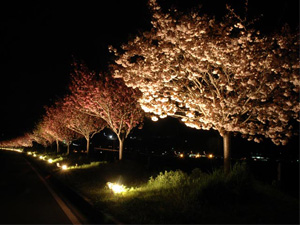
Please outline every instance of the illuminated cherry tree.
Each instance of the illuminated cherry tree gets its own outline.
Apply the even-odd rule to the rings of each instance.
[[[269,35],[262,35],[246,18],[242,18],[228,6],[229,14],[221,21],[217,21],[213,18],[193,12],[180,16],[176,11],[163,13],[160,7],[155,0],[150,0],[149,5],[153,14],[152,23],[153,27],[150,32],[146,32],[121,46],[121,52],[110,46],[110,50],[116,55],[116,65],[112,65],[115,78],[123,78],[127,86],[140,90],[143,94],[139,101],[144,111],[153,115],[151,119],[155,120],[169,116],[180,118],[187,126],[198,129],[214,129],[219,131],[224,141],[224,166],[227,173],[230,168],[230,133],[239,133],[249,140],[260,142],[263,137],[271,139],[276,145],[285,144],[292,135],[291,120],[299,120],[299,88],[300,84],[299,69],[299,36],[285,27],[280,33]]]
[[[71,98],[68,96],[63,99],[63,103],[60,105],[61,111],[60,119],[67,128],[81,135],[85,138],[87,143],[86,150],[89,155],[90,139],[97,133],[98,133],[104,129],[107,125],[107,123],[102,119],[98,117],[92,116],[81,111],[76,109]]]
[[[126,86],[122,79],[114,79],[108,76],[101,75],[97,76],[94,72],[89,71],[87,67],[81,64],[74,63],[74,73],[72,77],[72,81],[70,87],[71,94],[70,97],[77,109],[92,116],[94,116],[103,119],[111,130],[117,135],[119,142],[119,160],[121,160],[123,155],[124,142],[132,129],[142,122],[144,114],[137,100],[140,96],[140,92]]]
[[[46,113],[43,119],[42,124],[43,129],[45,133],[51,136],[55,139],[57,147],[57,153],[61,152],[60,151],[59,145],[59,141],[62,142],[67,145],[67,154],[69,154],[69,147],[72,142],[80,137],[77,133],[72,130],[68,129],[66,125],[63,120],[64,113],[60,107],[56,104],[50,107],[45,107],[46,111]]]
[[[24,135],[18,137],[3,141],[0,142],[0,147],[32,147],[32,141],[33,141],[30,134],[29,133],[25,133]]]

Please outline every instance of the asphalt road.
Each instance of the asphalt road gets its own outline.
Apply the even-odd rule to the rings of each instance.
[[[80,223],[76,216],[72,212],[56,194],[47,183],[44,178],[42,178],[32,166],[21,154],[13,152],[0,151],[0,223],[3,224],[78,224]]]

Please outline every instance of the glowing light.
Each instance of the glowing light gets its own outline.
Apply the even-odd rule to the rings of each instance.
[[[209,154],[208,157],[209,158],[213,158],[214,157],[213,154]]]
[[[107,182],[107,184],[108,188],[112,190],[115,194],[118,194],[123,193],[127,191],[127,189],[124,185],[120,185],[115,183]]]
[[[158,121],[158,118],[155,116],[153,116],[151,117],[152,121]]]
[[[68,169],[67,165],[62,165],[62,170],[67,170]]]
[[[179,158],[183,158],[184,156],[185,155],[181,153],[179,156],[181,157]]]
[[[43,156],[39,156],[39,159],[43,159]]]
[[[33,157],[37,157],[37,156],[34,152]]]
[[[49,158],[51,159],[48,159],[48,163],[51,163],[49,164],[53,163],[53,159]]]
[[[32,152],[28,151],[30,152],[27,152],[27,155],[32,155]]]
[[[17,148],[2,147],[1,147],[0,148],[2,150],[4,150],[17,152],[22,153],[23,151],[23,149]]]

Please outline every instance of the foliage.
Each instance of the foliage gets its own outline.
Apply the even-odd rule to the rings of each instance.
[[[121,79],[114,79],[108,76],[99,75],[97,78],[95,73],[90,71],[85,65],[74,62],[74,72],[71,84],[69,88],[71,92],[70,98],[73,102],[75,107],[85,113],[103,119],[117,136],[119,140],[120,148],[120,153],[122,155],[123,146],[123,142],[133,128],[142,122],[143,118],[143,113],[137,101],[140,94],[139,91],[127,87]],[[120,160],[122,158],[120,154]]]
[[[50,107],[45,107],[46,109],[46,115],[44,115],[43,119],[43,123],[42,123],[46,133],[50,134],[52,136],[57,140],[64,142],[68,145],[73,141],[79,138],[80,137],[77,133],[72,130],[69,129],[64,122],[64,117],[66,116],[62,110],[62,109],[59,104],[56,104]]]
[[[62,118],[64,122],[66,127],[83,136],[87,139],[91,138],[97,133],[104,129],[107,124],[105,121],[100,118],[93,116],[89,115],[78,110],[77,111],[75,107],[69,96],[66,96],[63,100],[63,102],[60,107],[64,114],[64,117]]]
[[[211,17],[193,12],[181,15],[175,11],[163,12],[155,0],[150,0],[149,5],[153,15],[152,21],[153,29],[149,32],[145,32],[122,46],[121,52],[111,47],[117,58],[113,66],[115,78],[123,78],[127,86],[139,89],[143,94],[139,101],[145,112],[152,113],[153,120],[170,116],[180,118],[187,126],[199,129],[216,129],[222,135],[228,132],[236,132],[240,133],[249,140],[260,142],[263,137],[269,138],[276,144],[285,144],[292,135],[291,121],[295,119],[299,121],[299,51],[299,35],[285,27],[282,31],[269,35],[261,34],[247,18],[242,18],[229,7],[227,16],[220,22]]]
[[[92,163],[79,165],[69,166],[68,169],[91,169],[89,168],[100,166],[98,165],[103,164],[107,162],[90,162]]]
[[[279,223],[285,221],[297,221],[297,203],[283,198],[281,194],[273,190],[273,195],[268,195],[271,189],[260,185],[252,178],[245,165],[241,165],[237,164],[230,175],[225,175],[223,171],[217,170],[210,174],[203,173],[197,168],[190,175],[181,171],[167,171],[149,179],[148,183],[140,187],[132,189],[127,194],[116,196],[106,193],[106,197],[102,196],[100,205],[103,207],[103,201],[108,209],[125,222],[132,223],[260,223]],[[290,215],[283,218],[279,215],[274,215],[274,210],[280,214],[284,211]],[[272,202],[287,206],[286,209],[272,205]]]
[[[0,142],[0,146],[3,147],[32,147],[32,142],[33,140],[31,135],[29,134],[31,133],[25,133],[25,134],[19,137],[18,137],[3,141]]]

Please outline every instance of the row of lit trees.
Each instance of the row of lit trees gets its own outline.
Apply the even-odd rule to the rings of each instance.
[[[224,140],[224,162],[226,171],[230,170],[230,134],[240,133],[249,140],[260,142],[263,137],[269,138],[276,144],[285,144],[293,134],[291,124],[293,120],[299,121],[299,90],[300,86],[299,73],[299,35],[285,27],[278,33],[263,35],[245,18],[240,17],[229,7],[227,16],[220,22],[211,17],[194,12],[180,14],[175,10],[164,13],[155,0],[149,0],[149,6],[152,12],[152,29],[137,36],[131,41],[121,46],[119,50],[109,47],[116,57],[115,63],[111,65],[111,76],[97,75],[81,64],[74,63],[74,71],[69,89],[71,94],[47,109],[44,119],[33,133],[37,133],[36,141],[48,143],[65,140],[68,144],[80,134],[85,137],[88,143],[91,136],[107,126],[116,133],[119,140],[120,159],[122,159],[123,144],[130,131],[143,120],[143,111],[151,114],[153,120],[170,116],[178,118],[188,126],[198,129],[217,129]]]
[[[127,87],[121,79],[115,79],[107,75],[96,75],[95,72],[91,71],[83,64],[74,61],[73,66],[73,71],[71,75],[71,81],[69,87],[70,94],[56,101],[53,105],[45,107],[45,114],[41,120],[37,124],[33,131],[21,137],[1,143],[2,146],[6,146],[27,147],[31,145],[33,141],[46,147],[56,142],[58,154],[60,152],[59,143],[62,142],[67,146],[67,154],[69,154],[69,146],[73,141],[83,137],[86,139],[86,149],[89,154],[90,139],[106,127],[110,128],[116,135],[119,141],[119,159],[121,160],[123,156],[124,142],[131,130],[143,121],[144,113],[137,101],[141,94],[138,90]]]

